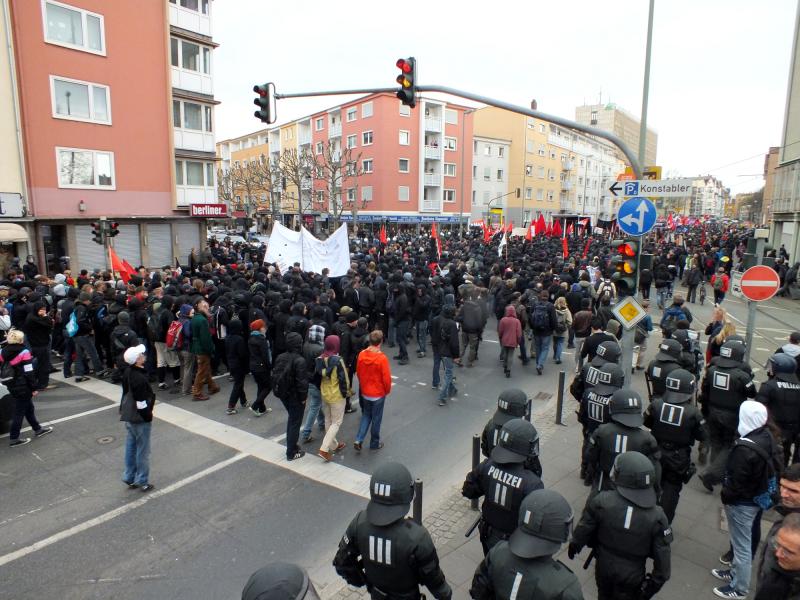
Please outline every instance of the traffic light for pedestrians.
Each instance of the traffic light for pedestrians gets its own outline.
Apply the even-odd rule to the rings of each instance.
[[[119,231],[119,223],[117,222],[110,222],[109,225],[108,237],[113,237],[117,236],[120,232]]]
[[[254,100],[254,104],[260,108],[254,112],[254,116],[264,123],[268,124],[272,124],[277,120],[275,101],[275,86],[272,82],[259,85],[255,85],[252,90],[258,95]]]
[[[612,241],[612,247],[615,253],[611,263],[615,270],[612,276],[612,280],[615,286],[619,297],[635,295],[638,276],[639,264],[639,255],[640,243],[638,239],[630,239]]]
[[[104,244],[104,238],[103,240],[104,231],[102,222],[98,221],[99,222],[92,222],[91,224],[93,232],[92,238],[95,243],[102,245]]]
[[[416,62],[414,57],[402,58],[397,60],[396,65],[400,70],[400,73],[396,79],[401,88],[397,91],[397,96],[404,105],[414,108],[416,104],[415,98],[416,96]]]

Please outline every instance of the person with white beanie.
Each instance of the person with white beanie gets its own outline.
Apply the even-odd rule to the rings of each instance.
[[[758,401],[746,400],[740,405],[738,429],[739,437],[728,455],[721,497],[728,524],[730,540],[733,551],[733,560],[729,569],[712,569],[711,574],[727,584],[714,588],[713,593],[721,598],[745,599],[750,590],[752,555],[751,541],[753,524],[763,511],[771,507],[771,501],[768,492],[770,480],[774,480],[776,484],[782,468],[783,451],[767,425],[768,412],[765,406]]]
[[[124,350],[123,358],[127,368],[122,379],[123,394],[120,406],[120,420],[125,422],[127,433],[125,452],[125,469],[122,480],[130,489],[138,488],[143,492],[148,492],[154,488],[149,479],[150,438],[155,396],[144,368],[146,347],[142,344]]]

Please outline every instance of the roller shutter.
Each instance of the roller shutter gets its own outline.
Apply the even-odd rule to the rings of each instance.
[[[177,223],[173,224],[173,232],[176,237],[177,235],[178,257],[180,260],[180,264],[184,265],[188,264],[188,258],[192,248],[200,250],[200,225],[196,222],[190,222],[188,223]]]
[[[91,225],[75,225],[75,233],[77,257],[71,257],[70,265],[73,273],[77,274],[82,269],[86,269],[90,272],[96,268],[105,269],[107,262],[105,255],[104,247],[96,243],[92,240],[93,232]]]
[[[119,226],[119,235],[113,238],[113,244],[115,250],[121,259],[126,261],[136,268],[141,264],[141,244],[139,227],[138,223],[130,224],[121,223]]]
[[[147,242],[149,253],[149,267],[156,268],[174,264],[174,258],[172,255],[172,246],[171,227],[169,223],[147,224]]]

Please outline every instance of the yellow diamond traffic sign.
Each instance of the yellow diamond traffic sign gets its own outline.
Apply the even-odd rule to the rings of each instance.
[[[612,310],[614,315],[625,329],[631,329],[642,319],[647,315],[643,308],[633,296],[628,296],[616,304]]]

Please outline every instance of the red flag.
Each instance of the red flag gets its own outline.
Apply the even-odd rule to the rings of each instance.
[[[582,226],[585,228],[589,226],[590,222],[590,218],[588,217],[586,217],[579,222],[580,226]]]
[[[507,226],[505,231],[509,233],[511,233],[513,229],[513,221],[509,221],[509,223]]]
[[[384,245],[388,244],[387,243],[387,237],[386,233],[385,224],[381,224],[380,237],[380,243]]]
[[[113,248],[109,248],[112,270],[118,272],[124,283],[127,284],[131,276],[136,271],[125,261],[121,260],[114,250]]]
[[[484,225],[483,235],[484,243],[488,243],[491,239],[492,235],[492,231],[490,227]]]
[[[566,235],[568,236],[572,236],[574,232],[574,228],[572,223],[569,223],[566,230]]]
[[[532,229],[533,225],[529,224],[527,228],[526,236],[525,237],[526,241],[531,242],[532,240]]]
[[[431,230],[431,236],[436,242],[437,255],[440,260],[441,258],[441,243],[436,227],[435,223],[432,223]]]
[[[547,237],[551,237],[552,235],[552,230],[551,223],[548,222],[546,225],[545,234]]]
[[[552,231],[552,235],[555,237],[561,237],[563,234],[562,226],[561,225],[560,220],[556,219],[553,223]]]
[[[669,214],[667,223],[668,227],[672,230],[674,230],[676,226],[671,213]]]
[[[704,225],[702,228],[700,244],[702,245],[700,246],[704,246],[706,242],[706,230]]]
[[[125,260],[122,260],[122,263],[131,275],[135,275],[137,273],[136,269]]]
[[[538,236],[546,233],[546,227],[545,220],[543,214],[540,214],[538,219],[536,222],[534,233]]]
[[[585,259],[587,258],[589,249],[591,242],[591,238],[588,238],[586,242],[583,253],[582,258]]]
[[[569,256],[567,239],[566,237],[562,237],[562,242],[563,256],[565,259]]]

